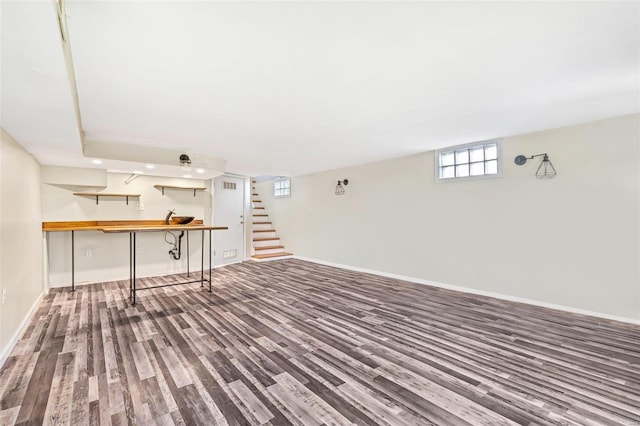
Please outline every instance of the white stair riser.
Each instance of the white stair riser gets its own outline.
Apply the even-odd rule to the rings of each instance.
[[[268,221],[270,221],[268,216],[254,216],[256,215],[252,216],[253,222]],[[262,213],[257,213],[260,214]]]
[[[276,232],[274,231],[270,231],[272,232],[253,232],[252,234],[253,238],[275,238],[276,236]]]
[[[255,223],[252,226],[254,231],[255,230],[268,230],[272,229],[272,224],[255,224]]]
[[[276,249],[257,250],[255,250],[255,254],[259,255],[264,254],[268,254],[284,252],[284,249],[282,248],[274,248]]]
[[[264,262],[278,260],[291,258],[294,256],[290,255],[287,255],[289,256],[283,256],[268,258],[262,259],[258,259],[252,258],[251,260],[259,262]]]
[[[280,245],[280,240],[278,239],[273,239],[275,240],[259,241],[253,241],[253,247],[262,247],[269,246]],[[255,237],[258,238],[262,238],[260,237]]]

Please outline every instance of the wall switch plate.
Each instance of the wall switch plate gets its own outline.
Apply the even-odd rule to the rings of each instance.
[[[86,250],[86,256],[87,258],[91,258],[92,256],[92,250]]]
[[[142,201],[139,201],[137,206],[137,210],[139,211],[143,211],[144,209],[144,205]]]

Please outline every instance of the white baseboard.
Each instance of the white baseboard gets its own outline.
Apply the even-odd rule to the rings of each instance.
[[[363,268],[315,259],[298,256],[292,256],[296,259],[329,266],[391,278],[419,284],[442,288],[472,294],[490,297],[508,301],[521,303],[573,313],[622,322],[640,325],[640,319],[636,319],[606,314],[563,305],[559,305],[545,302],[512,296],[480,290],[459,286],[447,284],[401,275],[389,273]]]
[[[41,293],[31,307],[29,311],[16,331],[9,342],[7,346],[0,355],[0,368],[3,366],[6,360],[9,356],[11,352],[22,335],[23,335],[26,328],[31,321],[37,309],[39,304],[43,298],[44,294],[45,293]]]

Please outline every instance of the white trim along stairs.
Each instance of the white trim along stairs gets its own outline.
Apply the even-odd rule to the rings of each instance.
[[[252,181],[252,195],[251,199],[252,211],[252,254],[251,259],[260,262],[290,258],[294,255],[285,251],[278,238],[270,220],[255,188],[255,181]]]

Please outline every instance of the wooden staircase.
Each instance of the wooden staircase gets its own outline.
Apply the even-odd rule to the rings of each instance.
[[[252,260],[257,261],[267,261],[291,258],[293,253],[289,253],[284,250],[284,246],[280,244],[280,239],[276,236],[276,232],[271,221],[269,219],[266,210],[263,206],[258,194],[255,190],[255,186],[252,185],[252,221],[253,239],[252,243],[253,251]]]

